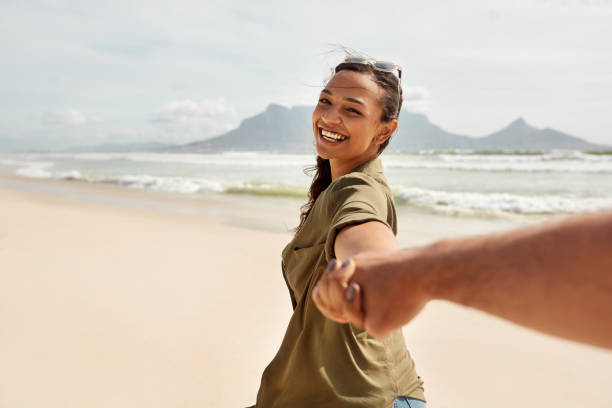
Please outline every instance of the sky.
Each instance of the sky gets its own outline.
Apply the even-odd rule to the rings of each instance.
[[[612,143],[612,0],[481,0],[326,1],[154,1],[22,1],[0,0],[0,138],[43,145],[64,146],[154,141],[172,143],[182,143],[214,137],[238,126],[241,120],[263,111],[270,103],[314,106],[321,87],[343,55],[338,46],[348,47],[370,57],[394,62],[402,66],[406,110],[426,114],[432,122],[451,132],[477,137],[497,131],[520,116],[535,127],[549,127],[598,143]]]

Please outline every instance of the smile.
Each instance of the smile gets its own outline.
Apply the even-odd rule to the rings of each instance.
[[[340,134],[323,129],[319,128],[319,132],[321,137],[326,140],[331,142],[338,143],[343,141],[347,139],[349,137]]]

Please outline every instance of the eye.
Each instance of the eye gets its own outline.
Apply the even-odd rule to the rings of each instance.
[[[361,112],[360,112],[354,108],[347,108],[346,110],[349,112],[359,115],[361,115]]]
[[[319,103],[326,104],[331,104],[331,102],[326,98],[320,98],[319,101]]]

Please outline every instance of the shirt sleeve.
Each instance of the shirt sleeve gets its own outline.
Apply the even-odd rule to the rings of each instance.
[[[327,207],[330,212],[329,219],[331,220],[328,231],[325,244],[325,255],[327,263],[335,256],[334,245],[337,234],[344,228],[351,225],[355,225],[371,221],[377,221],[387,225],[396,235],[395,216],[393,206],[383,188],[379,183],[369,176],[362,174],[349,174],[336,180],[329,186],[330,190]]]

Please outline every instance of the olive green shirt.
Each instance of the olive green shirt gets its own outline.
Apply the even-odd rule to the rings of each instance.
[[[303,226],[282,252],[283,274],[288,285],[294,310],[278,353],[263,373],[257,399],[257,408],[294,407],[391,407],[398,396],[405,396],[424,400],[423,384],[415,369],[414,363],[407,350],[401,330],[397,330],[384,340],[378,340],[349,324],[339,324],[325,318],[316,307],[311,298],[311,291],[334,256],[334,244],[337,233],[346,226],[372,221],[383,222],[397,235],[396,214],[390,190],[383,175],[381,161],[377,158],[360,165],[350,173],[335,179],[317,199]]]

